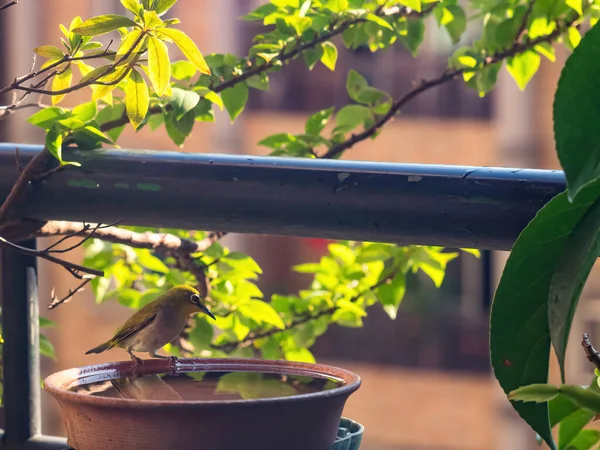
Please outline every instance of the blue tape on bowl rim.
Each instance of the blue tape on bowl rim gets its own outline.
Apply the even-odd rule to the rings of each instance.
[[[338,430],[338,436],[333,446],[328,450],[357,450],[359,449],[364,431],[364,426],[350,419],[342,417],[340,423]]]

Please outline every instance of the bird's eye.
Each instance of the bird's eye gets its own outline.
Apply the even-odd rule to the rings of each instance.
[[[195,294],[192,294],[190,298],[190,299],[192,303],[198,304],[200,303],[200,299],[199,295]]]

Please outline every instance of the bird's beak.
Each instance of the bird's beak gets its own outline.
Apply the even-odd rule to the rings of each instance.
[[[204,305],[199,305],[200,310],[205,314],[210,317],[214,320],[216,320],[215,316],[214,316],[208,308]]]

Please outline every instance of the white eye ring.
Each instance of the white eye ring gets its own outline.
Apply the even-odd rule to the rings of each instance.
[[[200,302],[200,298],[199,295],[195,294],[192,294],[190,298],[191,302],[194,303],[198,303]]]

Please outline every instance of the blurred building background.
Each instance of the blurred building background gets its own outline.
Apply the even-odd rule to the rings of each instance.
[[[538,448],[533,433],[516,417],[490,372],[488,356],[488,313],[493,292],[507,254],[485,252],[480,260],[465,255],[450,265],[443,287],[437,291],[426,278],[414,277],[397,319],[393,322],[377,307],[373,307],[363,329],[332,328],[313,348],[318,361],[341,365],[360,374],[364,386],[349,400],[344,414],[366,425],[364,450],[482,450]],[[552,98],[566,53],[560,49],[555,65],[543,60],[539,73],[522,93],[503,70],[493,93],[482,100],[460,80],[430,91],[412,101],[375,141],[366,141],[346,153],[345,159],[411,163],[477,165],[540,168],[560,168],[555,157],[552,129]],[[266,154],[256,143],[266,136],[279,132],[301,133],[307,115],[324,107],[346,105],[345,78],[350,67],[360,71],[373,85],[396,96],[410,87],[413,81],[438,75],[446,66],[447,58],[454,48],[432,20],[427,29],[426,38],[416,60],[399,45],[385,53],[372,54],[367,50],[347,51],[341,44],[338,66],[334,74],[318,64],[311,74],[300,60],[271,77],[271,92],[252,91],[246,112],[232,125],[224,113],[218,113],[216,124],[198,123],[183,149],[177,148],[162,129],[155,133],[126,131],[121,138],[120,147],[191,152]],[[106,338],[131,312],[115,302],[97,306],[89,291],[78,295],[70,303],[50,312],[44,309],[52,287],[64,293],[75,281],[57,268],[40,262],[41,314],[60,324],[47,334],[57,349],[58,361],[42,360],[44,375],[60,369],[126,358],[125,352],[84,356],[86,350]],[[68,25],[74,16],[88,17],[106,13],[123,13],[119,0],[39,1],[31,0],[3,12],[0,38],[4,43],[0,63],[1,85],[29,70],[32,48],[45,44],[60,45],[59,23]],[[256,0],[179,0],[170,14],[183,20],[181,26],[206,54],[214,52],[244,53],[259,28],[258,24],[239,21],[239,17],[263,2]],[[306,284],[307,279],[290,271],[291,265],[318,259],[327,242],[311,239],[237,235],[227,237],[224,243],[253,255],[265,270],[259,284],[265,294],[294,292]],[[28,112],[16,114],[2,124],[0,140],[10,142],[43,143],[43,132],[24,121]],[[579,315],[588,319],[575,321],[574,333],[597,328],[589,319],[599,307],[594,301],[597,288],[590,282]],[[44,394],[44,433],[63,434],[62,424],[52,400]],[[569,367],[572,382],[587,382],[590,371],[584,361],[573,359]],[[65,104],[70,106],[90,93],[68,95]],[[475,20],[465,39],[478,34]],[[71,259],[81,259],[81,252],[73,252]]]

